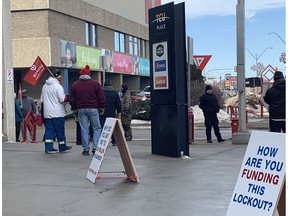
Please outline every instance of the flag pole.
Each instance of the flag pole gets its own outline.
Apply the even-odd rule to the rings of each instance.
[[[48,67],[47,68],[47,69],[53,78],[55,78],[55,77]]]
[[[55,78],[55,77],[48,67],[45,68],[49,71],[49,72],[52,77]],[[40,57],[38,56],[40,59],[42,63],[42,64],[46,66]]]

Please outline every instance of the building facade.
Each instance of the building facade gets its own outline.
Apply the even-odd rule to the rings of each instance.
[[[120,90],[121,83],[127,83],[131,90],[141,89],[150,84],[149,48],[148,35],[148,26],[145,18],[148,7],[155,6],[155,1],[139,0],[123,0],[119,1],[111,0],[24,0],[11,0],[11,10],[14,82],[14,88],[17,93],[19,84],[28,91],[30,96],[36,99],[40,98],[41,89],[49,75],[47,70],[34,87],[23,80],[30,67],[38,56],[40,57],[48,68],[52,68],[56,67],[60,69],[62,74],[62,80],[65,91],[68,95],[71,86],[79,77],[79,72],[87,63],[91,69],[91,78],[98,80],[101,84],[106,79],[110,79],[115,89]],[[156,1],[159,6],[162,1]]]

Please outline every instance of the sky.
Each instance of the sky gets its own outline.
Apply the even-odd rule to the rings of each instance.
[[[186,35],[193,38],[193,49],[194,55],[213,55],[203,71],[203,75],[212,76],[217,78],[224,77],[224,74],[229,73],[236,76],[233,67],[237,65],[236,18],[236,10],[237,0],[175,0],[174,5],[185,1],[186,29]],[[265,67],[269,65],[277,68],[285,73],[285,64],[279,61],[279,58],[286,48],[286,41],[285,12],[286,8],[285,4],[285,0],[245,0],[245,77],[256,77],[256,73],[250,68],[256,64],[256,59]],[[171,0],[162,0],[162,5],[173,1]]]

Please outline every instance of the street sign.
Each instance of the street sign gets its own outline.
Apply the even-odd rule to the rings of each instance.
[[[212,55],[194,55],[193,59],[194,59],[195,64],[198,68],[199,70],[203,70],[207,64],[210,59],[211,59]]]

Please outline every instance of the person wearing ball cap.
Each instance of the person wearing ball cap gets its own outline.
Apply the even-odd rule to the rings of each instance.
[[[60,153],[66,152],[73,147],[66,145],[65,124],[65,118],[66,114],[65,107],[65,102],[67,102],[67,97],[64,92],[64,90],[60,83],[61,79],[61,74],[59,69],[55,68],[50,70],[51,76],[47,79],[45,84],[42,89],[40,102],[43,103],[43,113],[45,121],[45,132],[44,136],[45,148],[45,153],[49,154],[56,153],[58,150],[53,147],[53,141],[55,134],[57,138],[59,150]]]
[[[276,71],[274,74],[274,82],[271,88],[269,88],[266,92],[264,97],[264,101],[269,105],[269,124],[270,132],[277,132],[281,133],[281,131],[286,134],[286,125],[285,127],[286,119],[286,110],[285,106],[286,100],[286,82],[284,78],[283,73],[280,71]]]
[[[78,117],[81,129],[81,137],[83,150],[82,154],[86,156],[89,155],[89,149],[90,151],[89,142],[89,125],[92,125],[93,135],[92,154],[94,154],[99,140],[102,128],[100,123],[99,116],[103,114],[106,103],[104,93],[101,85],[98,81],[91,79],[91,73],[89,65],[86,65],[80,72],[79,80],[73,83],[71,88],[69,101],[74,114],[78,114]]]

